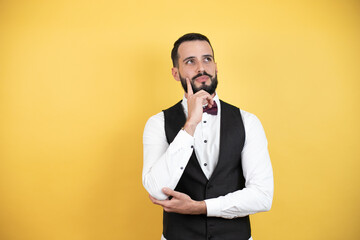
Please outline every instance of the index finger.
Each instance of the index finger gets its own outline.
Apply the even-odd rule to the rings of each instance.
[[[187,88],[187,94],[191,96],[192,94],[193,96],[193,92],[189,78],[186,78]]]

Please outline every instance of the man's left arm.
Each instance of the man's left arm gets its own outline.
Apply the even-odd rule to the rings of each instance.
[[[241,113],[243,117],[245,129],[246,138],[242,154],[242,163],[243,173],[245,180],[245,188],[217,198],[209,199],[205,200],[207,207],[207,215],[214,217],[232,218],[245,216],[259,212],[269,211],[271,207],[272,203],[274,187],[272,166],[270,160],[268,149],[268,145],[264,130],[258,118],[253,114],[242,111]]]
[[[163,189],[164,193],[173,197],[171,200],[159,201],[152,200],[154,204],[161,205],[167,212],[175,212],[183,214],[206,214],[210,217],[219,217],[231,219],[232,218],[241,217],[256,213],[270,210],[272,203],[274,186],[273,181],[273,173],[267,146],[267,140],[262,125],[255,115],[242,111],[241,113],[243,117],[246,135],[246,139],[242,153],[242,165],[245,182],[245,188],[216,198],[208,199],[204,201],[194,201],[185,194],[174,191],[170,189]]]

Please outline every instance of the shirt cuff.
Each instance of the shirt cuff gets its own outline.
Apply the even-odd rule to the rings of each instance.
[[[184,130],[180,130],[179,132],[171,144],[172,149],[175,151],[177,151],[181,149],[181,148],[186,149],[192,149],[195,141],[194,137],[189,134]]]
[[[220,198],[223,198],[221,197],[217,197],[219,198],[214,198],[205,200],[206,205],[207,209],[207,216],[210,217],[221,217],[221,202]]]

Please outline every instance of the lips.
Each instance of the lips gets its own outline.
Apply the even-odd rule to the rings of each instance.
[[[207,81],[209,78],[208,76],[204,75],[203,76],[197,77],[196,80],[197,81],[202,83]]]

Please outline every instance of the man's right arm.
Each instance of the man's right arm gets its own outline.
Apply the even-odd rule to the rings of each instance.
[[[167,199],[168,196],[163,193],[162,188],[167,187],[174,190],[180,179],[193,151],[194,141],[194,134],[196,127],[201,120],[203,111],[202,106],[206,103],[211,107],[213,103],[213,96],[203,90],[201,90],[194,94],[189,79],[186,79],[188,92],[186,93],[188,108],[188,115],[187,120],[184,126],[184,130],[180,130],[172,143],[168,144],[165,133],[164,124],[164,114],[162,112],[150,118],[146,124],[143,137],[144,154],[143,175],[142,173],[143,184],[145,188],[150,194],[152,196],[159,200]]]
[[[143,167],[142,180],[145,188],[149,193],[152,196],[159,200],[163,200],[168,197],[161,191],[165,187],[174,189],[180,179],[193,151],[194,138],[185,131],[181,129],[171,144],[167,143],[164,126],[164,114],[162,112],[151,117],[147,122],[144,130],[143,139],[143,160],[144,158]]]

